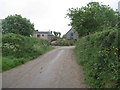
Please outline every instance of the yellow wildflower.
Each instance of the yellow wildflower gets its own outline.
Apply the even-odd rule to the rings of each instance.
[[[116,51],[114,54],[117,55]]]
[[[118,48],[115,49],[118,50]]]
[[[107,56],[108,56],[108,54],[104,54]]]

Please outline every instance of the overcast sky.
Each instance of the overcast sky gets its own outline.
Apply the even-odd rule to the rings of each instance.
[[[3,19],[9,15],[20,14],[28,19],[30,19],[31,22],[34,23],[35,27],[36,30],[43,31],[47,31],[49,30],[54,31],[58,31],[62,33],[62,35],[66,33],[71,27],[67,25],[70,23],[70,22],[68,18],[63,18],[66,16],[67,12],[68,9],[74,7],[72,8],[80,7],[84,6],[91,1],[94,1],[101,2],[105,5],[111,5],[109,6],[115,10],[116,10],[118,6],[118,1],[120,1],[120,0],[0,0],[0,19]]]

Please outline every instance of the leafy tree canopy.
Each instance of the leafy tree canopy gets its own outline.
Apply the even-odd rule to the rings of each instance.
[[[54,36],[60,38],[61,34],[62,33],[54,31],[53,34],[54,32]]]
[[[61,35],[61,33],[59,32],[53,31],[54,36],[52,40],[52,41],[56,41],[56,40],[60,39]]]
[[[29,20],[25,18],[24,18],[20,15],[14,14],[16,15],[11,15],[7,17],[3,20],[2,24],[3,32],[2,30],[3,34],[7,33],[11,33],[20,34],[25,36],[29,36],[33,34],[34,30],[34,24],[31,23],[30,20]]]
[[[70,25],[78,32],[79,36],[83,36],[88,34],[90,32],[95,32],[99,30],[104,30],[102,29],[107,28],[115,27],[117,26],[118,18],[118,13],[116,12],[108,6],[100,4],[97,2],[91,2],[87,4],[88,5],[81,8],[70,8],[68,11],[67,16],[69,17],[71,21]]]

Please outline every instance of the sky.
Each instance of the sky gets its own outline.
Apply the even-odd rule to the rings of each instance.
[[[21,14],[23,18],[24,17],[28,19],[30,19],[31,23],[34,23],[35,29],[39,31],[50,31],[48,30],[54,31],[61,32],[62,35],[66,33],[66,32],[70,30],[71,26],[68,26],[68,25],[70,22],[71,21],[67,18],[65,18],[69,8],[78,8],[76,7],[82,8],[80,7],[84,6],[90,2],[93,1],[99,2],[105,5],[111,5],[109,6],[115,10],[118,8],[118,1],[120,1],[120,0],[0,0],[0,19],[2,19],[6,18],[8,15]]]

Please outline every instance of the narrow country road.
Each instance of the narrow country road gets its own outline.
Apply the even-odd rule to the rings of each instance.
[[[2,74],[3,88],[87,88],[87,86],[85,83],[82,69],[76,62],[75,56],[74,53],[74,46],[70,46],[68,47],[60,47],[48,52],[45,54],[33,60],[15,68],[5,72]]]

